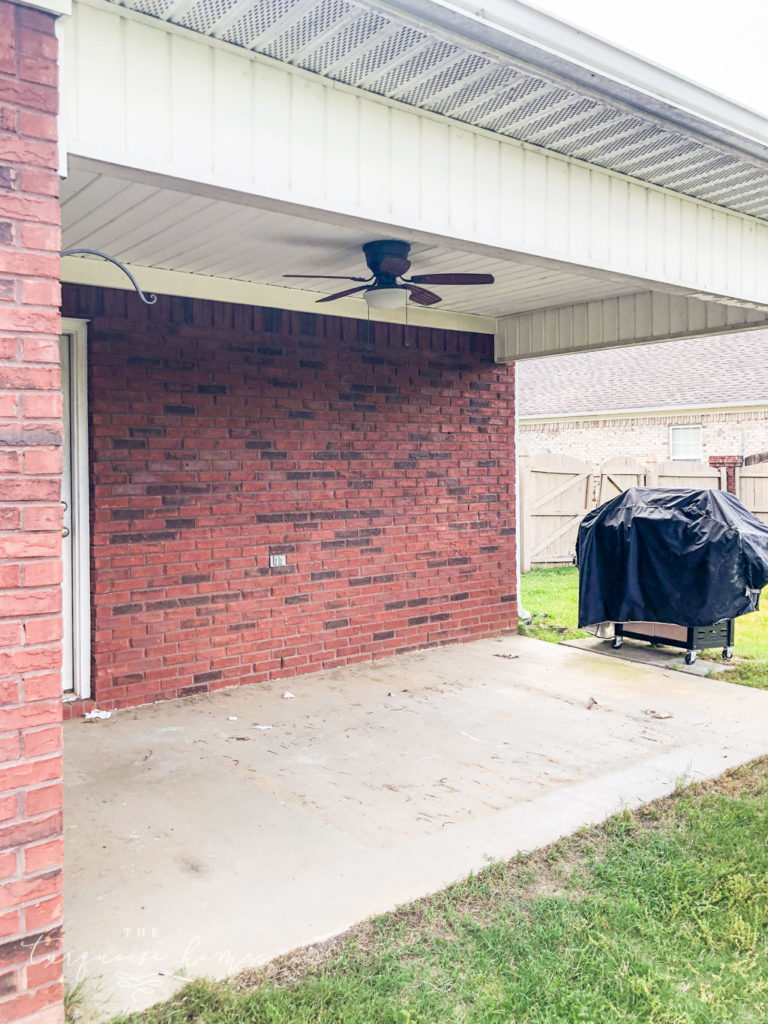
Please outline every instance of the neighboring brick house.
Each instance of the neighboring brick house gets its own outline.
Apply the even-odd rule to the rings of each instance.
[[[596,466],[617,455],[629,455],[643,462],[685,459],[705,463],[728,456],[739,459],[768,451],[768,330],[752,331],[597,352],[586,352],[521,361],[517,368],[518,434],[520,446],[531,455],[547,452],[570,455]]]

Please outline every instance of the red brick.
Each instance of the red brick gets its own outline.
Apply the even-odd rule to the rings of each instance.
[[[47,957],[39,961],[31,964],[26,967],[26,983],[28,988],[31,989],[56,981],[60,978],[61,966],[58,958],[51,957]],[[26,927],[38,927],[29,925]]]
[[[58,556],[60,549],[60,534],[20,533],[15,535],[0,536],[0,558],[26,558],[52,556]],[[9,599],[4,611],[8,615],[23,614],[27,607],[27,602],[33,602],[36,607],[32,610],[37,613],[57,610],[56,606],[42,605],[46,598],[45,594],[19,594]]]
[[[24,913],[25,926],[28,930],[43,929],[53,926],[61,922],[63,917],[63,896],[59,894],[29,907],[25,908]]]
[[[0,306],[0,330],[8,330],[22,332],[43,333],[54,334],[60,332],[60,316],[57,310],[40,310],[27,307],[15,307],[7,308]]]
[[[14,133],[18,131],[18,125],[19,117],[16,108],[8,106],[0,106],[0,132],[7,132]]]
[[[25,878],[5,883],[0,889],[0,907],[4,909],[18,905],[52,897],[60,893],[62,873],[61,868],[30,878]],[[31,927],[27,922],[26,926],[29,931]]]
[[[33,276],[58,280],[60,273],[60,256],[56,253],[46,253],[0,249],[0,272],[21,275],[28,277]],[[2,82],[0,78],[0,92],[2,92]]]
[[[60,306],[61,287],[59,282],[48,280],[24,280],[22,287],[22,296],[24,304]],[[29,361],[39,360],[58,363],[59,359],[58,342],[52,339],[25,339],[24,356]]]
[[[35,1013],[24,1020],[23,1024],[65,1024],[65,1019],[63,1005],[61,1001],[57,1000],[44,1010]]]
[[[22,81],[49,86],[56,86],[58,79],[58,69],[55,61],[45,58],[20,55],[17,62],[19,76]]]
[[[49,394],[28,394],[24,396],[24,417],[56,420],[60,419],[62,412],[62,400],[60,392],[53,392]],[[45,386],[52,387],[55,383],[55,377],[47,377]]]
[[[28,815],[36,815],[58,810],[62,807],[63,795],[63,787],[61,783],[33,790],[27,793],[25,797],[26,811]],[[35,838],[49,838],[58,834],[55,825],[55,819],[44,819],[45,822],[51,821],[50,830],[46,834],[44,824],[37,827],[39,823],[35,821]],[[33,841],[32,837],[27,841]]]
[[[19,404],[18,396],[14,394],[0,394],[0,418],[9,418],[17,415]],[[0,358],[9,358],[9,356],[3,356],[2,349],[3,340],[0,338]]]
[[[62,451],[58,448],[34,448],[26,451],[24,458],[24,471],[27,476],[37,476],[60,475],[62,466]]]
[[[3,202],[3,218],[13,219],[23,222],[21,240],[24,247],[36,249],[54,249],[57,229],[60,219],[60,211],[58,203],[54,199],[19,195],[5,195]],[[27,143],[36,160],[37,155],[33,143]],[[19,155],[15,154],[16,158],[15,162],[24,163],[23,158],[19,159]]]
[[[51,1005],[55,1002],[60,1002],[63,997],[63,984],[57,984],[37,989],[32,992],[27,992],[15,998],[4,1002],[0,1005],[6,1020],[18,1022],[25,1024],[42,1024],[37,1011],[50,1012]]]
[[[7,851],[0,851],[0,879],[6,879],[18,874],[18,854],[14,849]]]
[[[62,749],[62,733],[61,726],[39,730],[29,731],[24,734],[24,756],[28,758],[36,758],[44,755],[55,754],[60,754]]]
[[[41,701],[52,698],[59,698],[61,693],[61,676],[59,671],[52,673],[29,676],[24,680],[24,695],[27,702]],[[58,721],[58,718],[53,718],[52,721]],[[46,723],[52,719],[46,718]]]
[[[3,787],[7,791],[37,785],[61,778],[61,756],[55,756],[48,758],[25,762],[18,765],[0,769],[0,777]]]
[[[39,33],[50,36],[55,36],[55,32],[56,16],[43,11],[25,7],[20,7],[18,11],[18,22],[20,27],[32,30]]]
[[[11,4],[3,3],[0,7],[0,72],[11,75],[15,73],[16,67],[16,40],[15,7]]]
[[[21,746],[19,734],[12,734],[4,734],[0,735],[0,762],[17,761],[21,755]]]
[[[0,102],[6,102],[32,109],[53,113],[58,111],[58,94],[57,89],[50,86],[40,85],[14,78],[10,77],[0,77]]]
[[[30,137],[6,135],[0,142],[4,161],[12,163],[45,168],[51,166],[51,161],[56,159],[56,148],[53,143],[42,141],[30,141]],[[43,128],[45,118],[51,119],[53,115],[46,114],[36,115],[26,114],[28,119],[34,116],[37,120],[35,127],[39,130]],[[21,112],[19,122],[22,132],[25,113]],[[46,201],[37,198],[29,201],[39,203]],[[58,223],[58,218],[46,222],[54,224]],[[5,213],[9,216],[14,213],[13,208]],[[39,214],[28,219],[40,219]],[[32,246],[32,248],[40,248],[44,246]]]
[[[19,187],[22,192],[34,195],[58,197],[60,193],[60,177],[55,170],[45,168],[23,167],[20,172]]]
[[[18,910],[14,910],[0,915],[0,938],[4,938],[19,933],[21,926],[21,915]]]
[[[58,369],[39,366],[10,366],[6,364],[0,364],[0,385],[9,389],[31,390],[36,389],[56,391],[60,386],[60,375]],[[28,411],[25,403],[25,415],[31,415]]]
[[[23,519],[24,529],[29,532],[54,532],[61,531],[62,525],[62,509],[60,504],[56,506],[33,506],[25,509]],[[28,466],[25,459],[25,470]]]
[[[18,812],[19,798],[16,794],[8,796],[0,797],[0,822],[4,822],[15,817]]]
[[[40,587],[55,586],[61,583],[62,577],[62,568],[60,560],[50,560],[26,562],[24,566],[24,584],[28,587]]]
[[[3,728],[8,731],[33,727],[57,724],[61,719],[61,700],[59,696],[59,700],[41,700],[30,703],[26,703],[16,708],[6,708],[3,713]],[[25,692],[29,687],[30,683],[34,681],[34,677],[25,681]]]
[[[58,647],[46,646],[45,647],[22,649],[0,652],[0,675],[22,675],[26,673],[42,671],[57,668],[61,663],[61,653]]]
[[[63,839],[57,839],[53,841],[26,847],[24,854],[24,871],[31,874],[43,870],[60,866],[63,862],[63,854],[64,850]]]
[[[55,36],[41,32],[37,29],[22,26],[17,36],[17,45],[20,52],[29,55],[45,58],[50,61],[57,61],[57,41]],[[26,134],[34,134],[32,131]]]
[[[16,359],[19,346],[19,339],[15,337],[5,337],[0,339],[0,359],[5,360],[9,360]]]
[[[21,468],[21,461],[19,451],[4,451],[0,450],[0,475],[5,474],[18,473]],[[8,529],[7,521],[0,521],[0,529]],[[15,521],[18,525],[20,521],[20,514]],[[8,512],[19,510],[6,510]]]
[[[54,641],[62,641],[62,620],[59,616],[51,618],[31,618],[27,620],[24,626],[25,643],[31,645]]]

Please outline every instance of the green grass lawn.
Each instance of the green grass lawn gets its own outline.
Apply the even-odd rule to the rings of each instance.
[[[608,821],[533,854],[490,867],[465,882],[362,925],[323,946],[285,956],[262,971],[251,971],[224,983],[196,981],[153,1010],[118,1019],[124,1024],[490,1024],[749,1024],[767,1019],[768,997],[768,758],[707,784],[685,788],[634,813],[624,811]]]
[[[577,629],[578,613],[578,569],[571,566],[534,569],[522,576],[521,592],[523,607],[534,614],[530,625],[521,625],[520,632],[528,636],[555,642],[588,634]],[[702,657],[710,657],[713,662],[713,674],[721,674],[730,681],[761,688],[768,688],[768,587],[761,596],[762,611],[738,618],[735,625],[735,664],[728,672],[717,673],[721,666],[720,651],[702,652]]]

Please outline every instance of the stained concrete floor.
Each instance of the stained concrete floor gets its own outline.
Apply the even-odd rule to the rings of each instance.
[[[175,992],[184,976],[229,974],[306,943],[338,933],[353,923],[444,886],[493,860],[539,846],[618,811],[670,792],[681,777],[706,778],[768,751],[768,693],[509,635],[300,677],[279,685],[246,687],[117,713],[108,721],[68,723],[65,733],[66,819],[66,973],[71,982],[87,977],[91,1004],[100,1016],[146,1006]]]

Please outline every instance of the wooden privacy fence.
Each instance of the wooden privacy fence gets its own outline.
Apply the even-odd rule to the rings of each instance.
[[[526,572],[535,564],[570,563],[580,522],[592,505],[593,476],[591,467],[586,463],[567,455],[543,454],[531,458],[524,456],[520,458],[521,524],[521,569]]]
[[[761,463],[737,468],[735,472],[735,481],[736,493],[744,505],[766,524],[768,524],[768,462]]]
[[[566,455],[554,454],[523,455],[520,455],[520,531],[521,571],[526,572],[534,565],[572,564],[579,524],[587,512],[632,486],[648,486],[673,488],[726,489],[726,470],[694,462],[674,461],[643,464],[634,458],[621,456],[608,460],[596,472],[588,463]],[[768,524],[768,462],[736,470],[737,495],[750,510]]]

